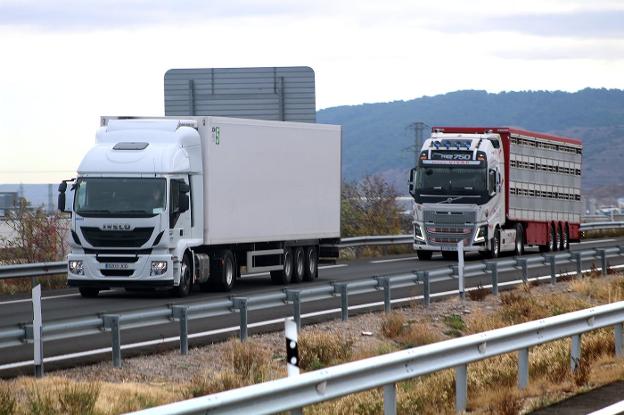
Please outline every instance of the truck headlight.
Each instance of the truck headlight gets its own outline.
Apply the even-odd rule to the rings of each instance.
[[[83,262],[82,260],[70,260],[68,264],[70,273],[77,275],[84,275],[84,271]]]
[[[425,238],[422,230],[422,226],[420,224],[414,223],[414,239],[420,241],[425,242]]]
[[[152,261],[151,264],[151,271],[150,275],[153,276],[162,275],[166,272],[168,267],[167,262],[168,261]]]
[[[477,243],[485,242],[487,233],[487,225],[484,225],[479,227],[476,233],[474,238],[474,242]]]

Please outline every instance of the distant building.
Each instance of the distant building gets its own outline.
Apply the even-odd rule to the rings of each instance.
[[[0,217],[4,217],[9,211],[15,209],[17,206],[18,196],[18,192],[0,192]]]

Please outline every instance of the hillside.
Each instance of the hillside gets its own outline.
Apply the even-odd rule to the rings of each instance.
[[[430,125],[480,125],[521,127],[525,129],[572,136],[583,140],[585,146],[584,159],[583,186],[586,193],[597,187],[619,184],[624,169],[619,162],[624,151],[624,90],[585,89],[574,93],[555,91],[504,92],[496,94],[473,90],[459,91],[431,97],[427,96],[413,100],[337,107],[321,110],[318,114],[318,122],[343,125],[343,174],[346,180],[358,179],[368,174],[382,173],[402,191],[406,190],[407,172],[413,163],[414,130],[409,125],[419,121]]]

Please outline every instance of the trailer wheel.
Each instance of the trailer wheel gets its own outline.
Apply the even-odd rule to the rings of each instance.
[[[554,225],[549,225],[548,238],[548,243],[545,245],[540,245],[539,248],[540,252],[549,252],[554,250],[555,242],[555,230]]]
[[[524,254],[525,250],[525,246],[524,229],[522,224],[518,223],[517,225],[516,223],[516,234],[515,249],[515,253],[517,256],[521,256]]]
[[[560,248],[562,244],[562,238],[563,240],[562,233],[562,228],[560,224],[556,224],[554,230],[555,234],[555,238],[554,242],[553,251],[558,251]]]
[[[419,260],[424,261],[426,260],[427,261],[432,259],[432,256],[433,252],[431,251],[421,250],[417,250],[416,253]]]
[[[272,271],[270,272],[272,283],[279,285],[284,285],[289,284],[292,280],[294,268],[293,263],[293,254],[291,249],[285,247],[283,255],[283,269],[276,271]]]
[[[294,262],[294,266],[292,280],[293,283],[298,283],[303,281],[305,273],[305,255],[303,247],[295,247],[294,250],[294,256],[293,260]]]
[[[178,286],[172,289],[172,294],[180,298],[188,296],[190,294],[192,287],[192,268],[190,259],[188,254],[185,254],[181,266],[181,272],[180,281]]]
[[[565,223],[562,227],[562,235],[560,248],[563,252],[564,251],[569,249],[569,227],[567,223]]]
[[[82,297],[87,298],[93,298],[97,297],[99,293],[99,289],[90,287],[81,287],[80,286],[79,291]]]
[[[305,248],[305,266],[304,281],[312,281],[318,279],[318,249],[314,246]]]

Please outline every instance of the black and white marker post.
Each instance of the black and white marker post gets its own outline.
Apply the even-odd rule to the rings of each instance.
[[[287,367],[288,377],[300,375],[298,349],[298,335],[297,324],[292,317],[285,320],[285,335],[286,341],[287,363]],[[291,415],[301,415],[302,412],[301,408],[290,410]]]
[[[462,238],[457,244],[458,266],[458,281],[459,285],[458,289],[460,298],[463,301],[465,297],[464,278],[464,257],[463,246],[464,242]]]

